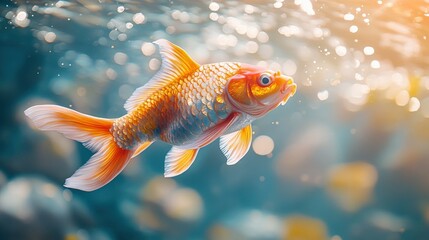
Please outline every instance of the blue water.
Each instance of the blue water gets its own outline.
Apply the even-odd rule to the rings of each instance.
[[[0,9],[0,239],[333,239],[429,239],[429,144],[429,1],[324,1],[306,0],[284,1],[105,1],[84,0],[74,1],[1,1]],[[200,64],[224,61],[236,61],[265,66],[292,76],[298,85],[297,94],[287,103],[253,124],[253,144],[247,155],[236,165],[229,167],[216,142],[202,149],[192,167],[179,177],[163,178],[164,158],[171,146],[156,142],[131,163],[117,178],[103,188],[90,193],[63,188],[64,180],[88,160],[92,153],[79,144],[54,133],[40,132],[29,125],[22,111],[35,104],[53,103],[96,116],[114,118],[126,113],[123,105],[134,89],[146,83],[159,69],[160,57],[151,42],[164,37],[182,47]]]

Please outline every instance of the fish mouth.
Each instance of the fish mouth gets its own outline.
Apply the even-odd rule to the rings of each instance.
[[[297,86],[292,80],[288,80],[287,83],[284,84],[280,90],[281,93],[283,97],[281,103],[281,105],[285,105],[289,98],[295,94],[296,92]]]

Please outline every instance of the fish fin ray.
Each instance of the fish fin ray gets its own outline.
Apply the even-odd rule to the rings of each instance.
[[[220,148],[221,150],[227,158],[227,165],[233,165],[240,161],[248,151],[250,147],[252,139],[252,129],[250,124],[240,130],[224,135],[220,137]]]
[[[85,191],[92,191],[100,188],[108,183],[116,177],[125,167],[129,162],[134,152],[133,150],[128,150],[120,148],[112,139],[104,139],[102,147],[90,158],[88,162],[78,169],[71,177],[67,178],[64,185],[65,187],[77,189]]]
[[[23,112],[29,118],[34,126],[43,131],[55,131],[61,133],[66,137],[83,143],[88,148],[96,152],[89,161],[76,171],[71,177],[66,180],[64,186],[85,191],[93,191],[105,185],[118,175],[127,164],[133,154],[134,150],[121,149],[114,141],[110,129],[114,120],[93,117],[70,109],[55,105],[38,105],[29,108]]]
[[[187,170],[191,165],[195,159],[199,150],[200,149],[183,149],[175,147],[172,147],[172,148],[167,154],[165,161],[165,169],[164,176],[167,177],[173,177],[179,175]]]
[[[172,81],[182,78],[199,68],[200,65],[193,60],[183,49],[164,39],[160,39],[154,42],[154,43],[158,45],[162,61],[161,68],[156,74],[148,83],[141,87],[135,90],[131,97],[127,100],[124,106],[127,111],[130,111],[143,102],[150,96],[155,92],[161,88],[167,85]]]
[[[133,158],[137,156],[151,145],[154,142],[148,141],[146,142],[145,142],[139,145],[135,151],[132,157],[130,158]]]
[[[191,142],[177,147],[180,148],[185,149],[200,148],[205,146],[212,142],[218,138],[234,123],[239,119],[240,114],[238,113],[233,113],[221,123],[208,130],[202,134],[195,140]]]
[[[84,114],[71,109],[55,105],[36,105],[25,110],[24,113],[30,120],[33,126],[43,131],[55,131],[60,133],[67,138],[84,143],[85,147],[86,147],[93,151],[97,151],[101,147],[100,143],[103,138],[111,136],[109,131],[113,123],[114,119],[107,119],[99,118]]]

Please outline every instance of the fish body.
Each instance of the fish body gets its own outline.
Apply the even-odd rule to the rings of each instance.
[[[174,146],[167,154],[165,162],[165,177],[171,177],[181,174],[189,168],[195,159],[199,150],[220,137],[220,147],[227,159],[227,165],[234,165],[246,154],[250,147],[252,136],[251,122],[263,116],[288,100],[296,92],[296,85],[291,78],[264,68],[236,62],[225,62],[200,65],[191,59],[183,49],[166,40],[161,39],[153,42],[158,45],[162,61],[161,69],[147,84],[137,89],[127,101],[124,106],[128,113],[117,119],[96,118],[73,110],[55,105],[38,105],[31,107],[23,112],[39,130],[60,132],[68,138],[81,142],[95,153],[87,163],[76,171],[65,183],[66,187],[89,191],[102,187],[118,175],[131,159],[143,151],[155,141],[162,141]]]
[[[195,138],[224,120],[232,113],[232,107],[226,99],[224,91],[228,78],[236,74],[241,65],[240,63],[225,62],[204,65],[200,66],[197,70],[182,78],[171,82],[167,85],[155,92],[145,101],[140,104],[123,117],[117,119],[113,124],[112,131],[115,140],[121,148],[131,149],[141,142],[160,140],[175,146],[182,146],[191,143]]]

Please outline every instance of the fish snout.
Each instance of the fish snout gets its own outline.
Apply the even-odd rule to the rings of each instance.
[[[297,85],[294,83],[293,78],[286,76],[282,75],[281,78],[283,83],[280,90],[282,94],[285,94],[293,96],[294,95],[296,91]]]
[[[282,98],[281,105],[285,105],[288,99],[296,93],[297,85],[296,85],[291,77],[283,76],[282,77],[283,83],[280,89],[281,95],[283,96]]]

